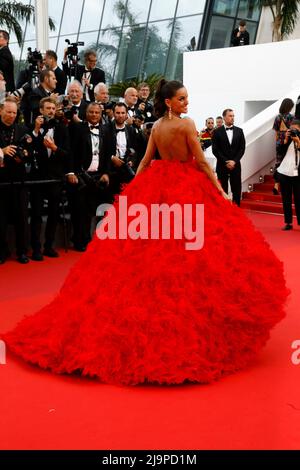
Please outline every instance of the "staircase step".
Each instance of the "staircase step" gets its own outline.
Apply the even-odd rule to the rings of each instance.
[[[281,204],[264,201],[257,201],[249,199],[247,200],[242,200],[241,204],[241,208],[255,211],[272,213],[277,214],[283,214],[283,209]]]
[[[279,195],[270,194],[269,192],[253,191],[251,192],[247,192],[243,193],[243,200],[247,200],[266,201],[280,203],[281,205],[281,196]]]
[[[255,183],[253,184],[253,188],[254,190],[265,191],[269,191],[271,193],[274,186],[274,180],[273,182]]]

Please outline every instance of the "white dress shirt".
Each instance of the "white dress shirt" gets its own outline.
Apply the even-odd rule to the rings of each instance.
[[[99,143],[99,129],[91,129],[92,125],[89,123],[92,145],[92,160],[90,165],[87,171],[91,172],[95,172],[98,171],[99,165],[99,150],[100,152]]]
[[[298,174],[299,157],[297,157],[297,167],[296,165],[296,161],[295,150],[293,142],[289,145],[289,146],[288,150],[283,160],[277,169],[278,172],[282,174],[290,177],[297,176],[296,171],[296,169]]]
[[[233,126],[228,126],[224,125],[225,131],[230,144],[230,145],[232,144],[233,136]],[[227,127],[231,129],[227,130],[226,129]]]

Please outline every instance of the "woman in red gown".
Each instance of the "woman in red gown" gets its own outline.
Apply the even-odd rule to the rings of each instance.
[[[240,209],[228,201],[204,157],[196,135],[196,127],[191,119],[180,119],[180,114],[187,112],[188,99],[186,89],[178,82],[161,80],[156,94],[155,105],[160,118],[154,126],[145,156],[140,165],[137,176],[124,190],[122,197],[127,197],[127,206],[138,203],[149,209],[154,204],[204,205],[204,243],[201,249],[186,250],[186,238],[178,239],[174,236],[175,224],[171,230],[170,239],[121,238],[100,240],[96,235],[87,251],[71,270],[56,298],[35,315],[23,319],[15,329],[4,336],[8,348],[29,362],[57,373],[78,373],[98,378],[105,383],[132,384],[146,383],[177,384],[187,381],[205,383],[241,368],[250,363],[269,338],[270,331],[284,316],[284,304],[288,293],[283,276],[283,267],[261,235]],[[113,208],[118,216],[121,203],[116,202]],[[162,160],[152,161],[157,149]]]

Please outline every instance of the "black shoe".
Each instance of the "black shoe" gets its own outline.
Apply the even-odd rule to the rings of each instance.
[[[26,264],[29,263],[29,258],[24,254],[21,255],[17,257],[17,261],[22,264]]]
[[[37,251],[33,251],[32,256],[32,260],[37,261],[43,261],[43,259],[44,259],[42,254],[40,250],[35,250]]]
[[[272,190],[272,191],[274,195],[279,195],[279,193],[278,188],[277,190],[274,186]]]
[[[6,259],[6,257],[4,256],[0,256],[0,265],[5,263]]]
[[[287,224],[281,229],[284,231],[288,231],[293,229],[293,226],[291,224]]]
[[[87,248],[86,245],[74,245],[74,250],[80,252],[85,252]]]
[[[57,251],[56,251],[52,248],[45,248],[43,252],[43,256],[44,255],[48,257],[55,258],[59,257],[59,255]]]

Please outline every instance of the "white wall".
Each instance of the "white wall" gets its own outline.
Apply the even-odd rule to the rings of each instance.
[[[196,122],[197,128],[202,128],[207,117],[220,115],[225,108],[233,108],[236,116],[236,125],[242,125],[245,119],[245,101],[276,101],[283,96],[299,82],[299,95],[300,93],[300,61],[294,59],[299,56],[300,40],[293,40],[280,42],[221,49],[190,52],[184,53],[184,83],[189,93],[189,114]],[[278,57],[284,58],[286,67],[279,66]]]

